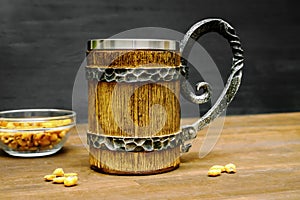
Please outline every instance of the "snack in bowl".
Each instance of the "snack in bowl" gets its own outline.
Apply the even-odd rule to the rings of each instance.
[[[54,109],[25,109],[23,110],[18,110],[4,111],[0,112],[0,146],[4,151],[13,156],[28,157],[33,157],[49,155],[53,154],[60,150],[70,134],[70,130],[76,125],[75,117],[76,115],[74,111]]]

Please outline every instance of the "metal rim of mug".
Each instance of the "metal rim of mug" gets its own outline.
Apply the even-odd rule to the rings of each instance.
[[[90,39],[87,44],[87,48],[89,51],[92,50],[131,50],[136,49],[159,50],[163,50],[178,51],[178,53],[180,49],[180,45],[179,41],[174,40],[156,39]]]

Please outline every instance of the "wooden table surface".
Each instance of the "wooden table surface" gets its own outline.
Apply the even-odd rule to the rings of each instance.
[[[0,150],[0,199],[106,199],[248,199],[296,199],[300,199],[300,113],[286,113],[284,114],[273,114],[238,116],[231,116],[226,118],[222,133],[213,150],[205,158],[199,158],[198,153],[207,129],[201,130],[189,153],[182,155],[180,167],[174,171],[162,174],[145,176],[118,176],[102,174],[89,169],[88,152],[85,145],[83,124],[78,126],[79,134],[75,130],[61,151],[52,156],[37,158],[22,158],[12,157]],[[61,167],[67,172],[77,172],[79,176],[79,181],[77,186],[67,188],[62,185],[57,185],[43,181],[43,176],[50,173],[57,167]],[[237,174],[223,174],[218,177],[207,177],[207,171],[210,166],[217,164],[226,164],[231,162],[237,165]]]

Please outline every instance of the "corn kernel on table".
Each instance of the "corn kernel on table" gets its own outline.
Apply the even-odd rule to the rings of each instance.
[[[300,199],[300,112],[292,113],[250,115],[244,116],[234,116],[226,117],[221,136],[212,151],[205,158],[199,158],[198,153],[208,128],[200,131],[189,153],[182,155],[180,167],[173,171],[157,175],[139,176],[121,176],[101,174],[90,169],[89,158],[84,139],[85,125],[78,125],[77,130],[73,132],[62,150],[55,155],[37,158],[22,158],[12,157],[0,150],[0,199],[111,199],[216,199],[268,199],[272,200],[279,199]],[[77,172],[79,178],[77,186],[69,187],[44,181],[43,177],[59,167],[63,168],[65,172]],[[207,171],[213,165],[224,165],[228,163],[234,163],[237,167],[237,172],[233,174],[222,173],[219,177],[207,177]],[[184,121],[193,121],[191,118]]]

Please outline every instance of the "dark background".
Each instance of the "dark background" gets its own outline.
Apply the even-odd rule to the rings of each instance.
[[[95,0],[88,1],[72,0],[49,1],[43,0],[22,0],[16,1],[0,0],[0,110],[23,108],[57,108],[72,109],[72,90],[75,77],[81,63],[85,57],[86,41],[92,38],[106,38],[123,31],[130,29],[142,27],[162,27],[185,33],[190,26],[201,19],[212,17],[222,18],[234,26],[242,42],[245,53],[245,64],[242,85],[236,97],[227,110],[228,114],[249,114],[300,111],[300,56],[300,26],[299,1],[243,0],[218,1],[214,0],[175,0],[171,1],[153,0],[149,1],[143,0],[122,1],[118,0],[103,1]],[[229,70],[230,60],[230,49],[224,40],[216,35],[210,34],[199,40],[213,58],[216,64]],[[226,71],[224,75],[226,80]]]

